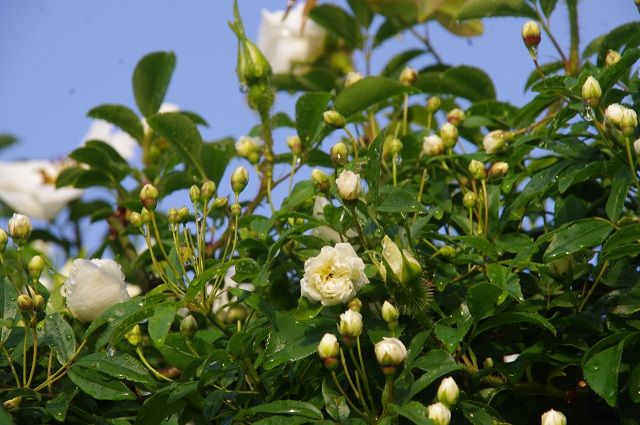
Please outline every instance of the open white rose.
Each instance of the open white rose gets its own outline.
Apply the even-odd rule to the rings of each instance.
[[[358,198],[362,192],[361,180],[360,175],[349,170],[343,170],[339,176],[336,180],[337,189],[340,196],[344,200],[354,200]]]
[[[92,140],[99,140],[113,147],[123,159],[130,160],[134,157],[137,144],[136,140],[132,138],[129,134],[119,129],[111,123],[101,120],[94,120],[91,124],[86,134],[83,139],[86,142]]]
[[[281,10],[273,12],[263,10],[261,23],[259,31],[257,45],[269,62],[274,73],[288,73],[293,65],[299,63],[309,63],[314,61],[323,54],[326,35],[326,31],[312,20],[304,18],[304,4],[302,3],[292,9],[283,21],[285,11]]]
[[[28,216],[33,219],[50,220],[56,216],[68,203],[82,195],[83,191],[75,188],[55,188],[55,180],[58,175],[65,167],[65,163],[43,160],[24,160],[26,161],[0,162],[0,199],[15,211]]]
[[[90,260],[76,259],[72,264],[69,276],[62,289],[62,293],[66,298],[67,307],[76,318],[82,322],[93,321],[108,308],[118,303],[130,299],[122,272],[118,263],[109,259],[94,259]]]
[[[305,271],[300,283],[301,287],[301,295],[315,302],[320,302],[325,306],[334,305],[347,302],[354,298],[357,291],[370,282],[364,272],[364,263],[349,243],[338,243],[334,247],[324,246],[318,256],[307,259],[304,267]]]

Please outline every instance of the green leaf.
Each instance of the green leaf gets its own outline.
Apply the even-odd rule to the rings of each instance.
[[[391,405],[391,410],[397,414],[409,420],[411,423],[419,425],[434,425],[437,423],[428,418],[428,408],[421,403],[417,401],[411,401],[401,406],[395,405]]]
[[[272,414],[284,414],[300,416],[315,420],[322,420],[323,416],[320,410],[316,407],[308,402],[293,400],[279,400],[276,401],[251,407],[247,409],[242,410],[237,414],[236,419],[250,415],[261,414],[265,413]]]
[[[628,390],[629,396],[631,400],[635,403],[640,403],[640,364],[637,364],[632,370],[629,377]]]
[[[623,340],[617,344],[601,351],[595,354],[588,359],[584,366],[584,376],[590,387],[608,403],[611,407],[615,407],[617,403],[618,373],[625,341]]]
[[[334,109],[339,112],[347,119],[348,119],[370,107],[382,102],[403,94],[415,93],[416,89],[403,85],[398,81],[389,79],[384,77],[367,77],[346,88],[335,98]]]
[[[95,369],[82,367],[74,364],[68,371],[68,375],[72,382],[80,388],[85,393],[98,400],[136,400],[135,394],[129,390],[125,384],[118,380],[106,379],[102,373]]]
[[[311,319],[315,317],[322,311],[323,307],[321,303],[313,303],[305,297],[300,296],[297,307],[294,313],[293,313],[296,320],[307,320]]]
[[[136,66],[133,76],[133,88],[136,102],[141,113],[146,117],[153,115],[158,111],[163,101],[175,67],[176,59],[174,52],[154,52],[143,57]]]
[[[492,328],[509,324],[522,323],[529,323],[546,329],[555,336],[557,332],[556,330],[550,322],[539,314],[523,312],[509,312],[505,313],[498,313],[483,321],[479,324],[473,337],[474,337]]]
[[[502,293],[502,291],[499,287],[486,283],[482,283],[470,287],[467,294],[467,302],[471,315],[478,321],[482,319],[492,312],[498,299]]]
[[[331,94],[326,92],[313,92],[304,94],[296,101],[296,127],[298,135],[303,145],[309,147],[313,145],[318,140],[321,129],[325,128],[323,121],[323,113],[327,108],[328,104],[331,99]]]
[[[494,84],[491,79],[485,72],[478,68],[466,65],[462,65],[442,70],[428,70],[421,72],[415,86],[426,93],[435,94],[448,94],[474,101],[486,99],[495,99],[496,95]]]
[[[605,63],[606,55],[609,49],[614,50],[619,52],[623,51],[625,47],[637,47],[640,42],[640,22],[636,21],[637,22],[630,22],[617,27],[604,36],[599,42],[598,55],[598,65],[602,67]]]
[[[416,197],[405,189],[399,187],[394,189],[386,196],[377,208],[377,211],[390,213],[411,212],[423,212],[426,208],[416,201]]]
[[[203,143],[201,136],[195,124],[188,118],[182,114],[178,113],[160,113],[152,116],[148,118],[148,124],[161,136],[166,139],[188,166],[195,170],[201,179],[205,179],[207,176],[200,162],[200,154]]]
[[[4,149],[13,145],[19,140],[15,137],[11,135],[7,134],[0,134],[0,150]]]
[[[368,184],[368,198],[371,205],[378,205],[379,187],[381,172],[383,149],[383,144],[386,137],[387,130],[385,129],[380,131],[374,140],[368,148],[367,163],[365,174]]]
[[[112,354],[108,354],[104,352],[96,352],[84,356],[76,360],[74,364],[80,367],[88,369],[95,369],[114,378],[121,380],[127,380],[144,384],[153,385],[155,382],[148,370],[142,363],[130,354],[122,352],[116,352]]]
[[[606,205],[606,211],[607,215],[611,221],[615,222],[619,219],[630,185],[630,180],[627,178],[622,178],[618,177],[612,181],[611,188]],[[626,172],[625,176],[629,176]]]
[[[575,252],[601,244],[612,231],[613,227],[609,222],[592,218],[588,218],[565,225],[553,232],[553,237],[543,257],[543,262],[549,262],[554,260],[571,254]],[[545,237],[550,236],[547,233]]]
[[[167,423],[166,420],[176,413],[181,411],[184,408],[185,402],[184,400],[177,400],[171,403],[168,400],[170,396],[169,390],[156,393],[145,401],[137,416],[135,424],[138,425],[158,425],[162,423]]]
[[[502,289],[518,301],[523,302],[524,298],[521,289],[518,276],[515,274],[509,272],[509,269],[498,264],[488,264],[486,273],[492,285],[494,285]]]
[[[17,303],[17,295],[12,284],[11,283],[8,276],[0,276],[0,317],[5,325],[0,326],[0,343],[4,343],[12,332],[15,319],[18,308]]]
[[[149,320],[148,329],[149,336],[155,346],[162,346],[167,335],[175,318],[176,312],[178,308],[178,304],[163,304],[156,307],[153,314]]]
[[[322,392],[325,408],[330,416],[335,420],[341,422],[345,421],[349,417],[350,409],[344,396],[337,391],[333,389],[326,379],[324,379],[322,385]]]
[[[354,17],[350,15],[340,7],[332,4],[321,4],[314,7],[308,16],[321,26],[338,37],[343,39],[350,50],[361,47],[363,42],[363,38],[358,25]]]
[[[421,55],[426,53],[426,51],[421,49],[411,49],[400,53],[391,58],[387,63],[381,73],[382,76],[389,78],[398,78],[403,68],[412,60]]]
[[[440,349],[432,349],[425,356],[419,357],[412,366],[425,372],[415,381],[411,387],[409,398],[413,398],[417,394],[433,383],[441,377],[452,372],[463,369],[463,366],[455,361],[447,351]]]
[[[537,15],[534,9],[523,0],[468,0],[460,10],[457,17],[459,20],[463,20],[479,18],[512,16],[517,17],[527,17],[533,19],[538,19]]]
[[[45,407],[47,411],[56,421],[60,422],[64,422],[66,418],[68,408],[70,403],[75,396],[77,392],[77,388],[66,388],[61,392],[54,398],[45,402]]]
[[[136,113],[129,108],[123,105],[113,104],[103,104],[90,110],[87,115],[93,118],[104,120],[113,124],[125,131],[135,139],[142,143],[144,136],[144,130],[140,120]]]
[[[227,167],[232,159],[235,155],[235,147],[234,140],[230,138],[226,138],[213,142],[207,142],[202,144],[200,151],[200,162],[207,178],[219,185]]]
[[[623,227],[613,233],[611,237],[607,240],[602,249],[601,260],[603,261],[608,260],[608,261],[621,258],[628,256],[632,257],[640,253],[640,224],[635,224]]]
[[[74,334],[70,325],[65,321],[60,313],[53,313],[46,316],[45,321],[45,336],[44,341],[51,349],[55,354],[60,364],[64,364],[72,358],[76,349],[76,343]]]
[[[547,18],[550,17],[554,10],[557,4],[558,0],[540,0],[540,5],[542,10],[544,14]]]

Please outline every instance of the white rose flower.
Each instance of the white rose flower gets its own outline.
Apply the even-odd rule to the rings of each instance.
[[[115,149],[122,158],[128,161],[134,158],[137,142],[127,133],[119,129],[109,122],[101,120],[94,120],[91,124],[86,134],[83,139],[83,144],[91,140],[99,140],[109,145]]]
[[[430,405],[427,407],[428,411],[428,418],[435,422],[438,425],[449,425],[451,418],[451,413],[449,409],[442,403],[438,402]]]
[[[383,337],[383,340],[377,343],[374,348],[376,357],[378,362],[381,366],[397,366],[404,362],[407,356],[407,350],[402,341],[396,338]]]
[[[33,219],[46,220],[51,220],[71,201],[80,197],[84,191],[73,188],[55,188],[55,181],[58,175],[67,166],[62,162],[58,162],[42,160],[24,160],[26,161],[0,162],[0,199],[18,213],[24,214]]]
[[[422,149],[424,154],[431,156],[439,155],[443,153],[445,148],[444,144],[440,136],[436,135],[431,135],[423,138],[423,144]]]
[[[336,183],[340,197],[344,200],[354,200],[358,198],[362,192],[361,180],[359,174],[353,172],[349,170],[343,170],[339,176],[336,180]]]
[[[326,35],[326,31],[313,21],[304,17],[304,2],[290,10],[288,16],[284,18],[285,11],[281,10],[273,12],[263,10],[261,23],[258,36],[257,45],[269,62],[274,73],[286,73],[290,72],[292,65],[299,63],[309,63],[314,61],[323,54]]]
[[[93,321],[108,308],[116,304],[129,299],[127,291],[127,286],[124,280],[124,276],[118,263],[109,259],[95,259],[89,260],[77,259],[72,262],[71,272],[62,289],[63,296],[65,296],[67,306],[73,315],[82,322]]]
[[[224,286],[218,290],[218,292],[213,302],[212,311],[215,313],[228,311],[228,304],[236,300],[236,297],[231,295],[229,291],[230,288],[236,288],[249,291],[254,291],[254,285],[250,283],[239,283],[232,279],[235,274],[235,265],[228,268],[224,278]],[[209,295],[213,289],[210,285],[207,288]]]
[[[300,282],[301,288],[301,295],[315,302],[320,302],[325,306],[329,306],[347,302],[355,297],[357,291],[370,282],[364,272],[364,262],[357,255],[351,244],[347,243],[338,243],[334,247],[326,246],[322,248],[319,255],[305,260],[304,275]]]
[[[565,415],[561,412],[551,409],[544,413],[541,417],[541,425],[566,425],[567,421]]]

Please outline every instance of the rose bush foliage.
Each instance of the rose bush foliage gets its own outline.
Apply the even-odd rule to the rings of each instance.
[[[199,114],[163,103],[177,59],[170,51],[144,55],[132,73],[137,112],[120,104],[101,104],[88,113],[104,126],[62,163],[17,163],[1,167],[24,169],[25,181],[0,184],[0,197],[10,226],[0,232],[0,368],[1,419],[6,423],[195,424],[213,423],[478,424],[640,424],[640,275],[638,271],[640,248],[637,109],[640,26],[636,21],[613,29],[579,49],[578,1],[466,0],[441,2],[368,0],[337,5],[313,0],[286,11],[265,14],[259,40],[249,41],[237,10],[230,26],[238,38],[237,73],[257,122],[239,139],[203,140],[199,128],[208,124]],[[497,99],[491,77],[473,64],[447,66],[434,45],[417,30],[422,24],[441,25],[456,36],[471,37],[482,33],[482,18],[513,16],[523,18],[523,50],[504,53],[530,55],[532,73],[524,84],[534,98],[520,107]],[[570,48],[546,64],[537,55],[538,43],[553,43],[549,20],[559,7],[568,7]],[[399,48],[379,75],[369,75],[371,52],[399,34],[419,37],[422,49]],[[108,229],[94,253],[85,250],[81,228],[91,222],[104,223]],[[274,111],[274,99],[284,90],[297,95],[295,111]],[[64,252],[68,265],[56,273],[44,241]],[[53,220],[65,205],[73,235],[64,232],[63,218],[33,227],[29,218]],[[104,189],[91,201],[75,198],[98,187]],[[141,151],[141,165],[131,161],[132,146]],[[422,69],[412,68],[418,58],[429,60]],[[366,63],[356,65],[353,58],[363,51]],[[175,204],[174,192],[183,197],[185,206]],[[127,282],[142,293],[129,296]],[[14,141],[5,135],[0,147]]]

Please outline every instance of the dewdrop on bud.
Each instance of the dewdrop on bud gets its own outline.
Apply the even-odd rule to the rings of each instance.
[[[198,325],[196,319],[192,315],[188,315],[182,319],[180,326],[180,334],[187,338],[191,338],[195,334],[198,329]]]
[[[141,331],[139,325],[136,324],[132,329],[125,334],[125,337],[130,344],[135,347],[139,345],[140,344],[142,340],[142,336]]]
[[[240,194],[245,188],[248,182],[249,175],[247,169],[241,166],[236,168],[232,174],[230,178],[231,184],[233,190],[236,195]]]
[[[447,121],[453,125],[457,127],[462,123],[466,117],[464,111],[458,108],[453,109],[447,113]]]
[[[142,222],[142,218],[140,213],[133,211],[129,214],[129,221],[133,226],[138,228],[142,227],[143,223]]]
[[[19,309],[25,311],[32,311],[34,306],[33,301],[29,295],[24,294],[20,294],[17,298],[17,302]]]
[[[530,20],[523,25],[522,30],[522,38],[525,45],[530,50],[537,47],[541,40],[541,31],[539,26],[537,22]]]
[[[202,198],[206,201],[210,200],[213,196],[215,192],[216,188],[215,182],[208,180],[202,184],[201,188],[201,192]]]
[[[213,209],[216,210],[221,210],[225,208],[228,204],[228,198],[226,197],[219,197],[214,200],[213,205]]]
[[[40,277],[46,265],[45,261],[43,257],[39,255],[34,255],[30,260],[28,264],[28,270],[30,277],[34,280],[38,280]]]
[[[605,61],[606,67],[609,67],[615,64],[620,61],[622,57],[621,56],[617,51],[610,49],[609,49],[606,56]]]
[[[620,129],[624,136],[629,136],[633,134],[638,123],[637,119],[637,115],[635,111],[629,108],[624,108],[622,117],[620,123]]]
[[[402,71],[399,78],[400,82],[404,85],[405,85],[409,86],[414,84],[417,80],[418,76],[417,70],[413,68],[409,67],[405,67]]]
[[[189,191],[189,197],[191,201],[191,202],[195,203],[199,202],[201,195],[200,187],[199,189],[196,185],[192,185]]]
[[[403,146],[402,142],[397,138],[394,138],[389,141],[389,152],[393,155],[399,154],[402,150]]]
[[[582,87],[582,98],[584,103],[590,107],[594,107],[598,106],[602,92],[599,82],[593,77],[589,76],[585,81]]]
[[[441,127],[440,132],[440,137],[443,143],[446,148],[453,148],[457,142],[458,138],[458,131],[457,127],[452,124],[448,122]]]
[[[473,192],[468,192],[464,194],[463,199],[463,206],[469,209],[471,209],[475,207],[477,202],[477,195]]]
[[[172,207],[168,209],[167,214],[167,218],[169,223],[173,225],[174,224],[178,223],[179,220],[178,215],[178,211],[176,208]]]
[[[2,253],[5,251],[8,240],[8,235],[4,229],[0,229],[0,253]]]
[[[438,96],[434,96],[430,98],[429,98],[426,105],[427,112],[431,113],[432,114],[436,112],[439,108],[441,104],[441,100]]]
[[[388,301],[385,301],[382,306],[381,311],[381,315],[383,319],[388,325],[393,323],[397,324],[400,314],[396,307]]]
[[[25,215],[14,213],[8,223],[8,230],[9,234],[12,238],[15,244],[24,244],[30,236],[32,230],[32,226],[29,218]]]
[[[502,177],[508,173],[509,169],[509,165],[505,162],[501,161],[492,165],[488,173],[489,177],[498,178]]]
[[[606,122],[615,126],[620,126],[621,122],[624,112],[624,107],[617,103],[613,103],[606,108],[605,113],[605,120]]]
[[[359,336],[362,332],[363,325],[362,316],[359,312],[350,309],[340,315],[340,322],[338,328],[341,335],[348,338],[354,338]]]
[[[458,400],[460,392],[458,385],[452,377],[447,377],[442,380],[439,387],[437,391],[437,397],[438,401],[447,406],[452,406],[456,404]]]
[[[358,311],[359,313],[362,307],[362,303],[360,299],[358,298],[354,298],[348,302],[348,307],[351,310]]]
[[[142,188],[140,192],[140,200],[143,206],[149,210],[154,210],[157,205],[157,201],[159,194],[157,188],[151,184],[145,184]]]
[[[302,144],[300,138],[296,135],[292,135],[294,136],[289,136],[287,139],[287,144],[289,148],[293,154],[298,155],[302,152]]]
[[[323,117],[324,123],[334,128],[342,128],[346,126],[346,121],[344,117],[337,111],[333,110],[323,112]]]
[[[509,132],[502,130],[495,130],[490,132],[483,137],[483,145],[484,149],[488,154],[492,154],[501,150],[505,145],[507,140],[510,136]]]
[[[239,203],[233,203],[231,206],[231,212],[232,216],[236,217],[240,216],[242,211],[241,206]]]
[[[442,403],[438,402],[427,406],[428,412],[428,418],[432,421],[437,425],[448,425],[451,420],[451,413],[448,407]]]
[[[311,174],[312,180],[314,186],[318,191],[327,193],[330,189],[331,185],[330,181],[328,177],[325,173],[318,169],[314,169]]]
[[[151,221],[151,214],[148,209],[144,208],[143,207],[140,213],[142,224],[149,224]]]
[[[345,87],[349,87],[363,79],[363,75],[358,72],[352,71],[348,73],[347,74],[345,78]]]
[[[470,163],[468,168],[470,173],[474,179],[480,180],[484,180],[486,178],[486,174],[485,167],[483,163],[477,160],[472,160]]]
[[[334,167],[342,166],[348,162],[348,148],[343,142],[339,142],[331,147],[330,152],[330,156]]]
[[[543,414],[542,413],[541,420],[541,425],[566,425],[567,421],[565,415],[561,412],[551,409]]]

